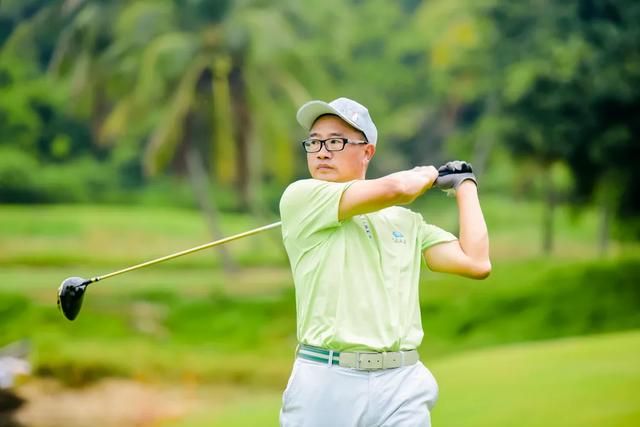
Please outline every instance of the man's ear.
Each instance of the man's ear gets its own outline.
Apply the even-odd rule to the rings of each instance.
[[[369,163],[373,157],[375,153],[375,146],[370,144],[369,144],[365,147],[365,163]]]

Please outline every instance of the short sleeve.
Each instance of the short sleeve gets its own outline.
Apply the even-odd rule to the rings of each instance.
[[[421,248],[421,252],[437,244],[457,240],[456,236],[449,232],[444,230],[441,228],[431,224],[427,224],[424,220],[421,215],[419,215],[420,219],[419,230],[419,236]]]
[[[306,239],[321,231],[337,227],[341,224],[338,218],[340,200],[344,192],[353,182],[340,183],[311,179],[307,179],[294,182],[284,192],[280,201],[280,212],[282,223],[283,238],[291,237],[298,239]]]

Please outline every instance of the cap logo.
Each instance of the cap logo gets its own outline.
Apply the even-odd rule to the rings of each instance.
[[[354,112],[351,117],[351,119],[353,122],[357,122],[359,117],[358,113],[356,112]]]

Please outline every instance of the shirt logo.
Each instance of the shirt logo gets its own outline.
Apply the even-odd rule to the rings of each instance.
[[[393,242],[397,243],[401,243],[406,244],[406,240],[404,236],[401,232],[397,231],[393,231],[392,234],[392,238]]]

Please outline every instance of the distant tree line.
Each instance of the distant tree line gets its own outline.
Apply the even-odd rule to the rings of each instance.
[[[595,203],[602,208],[602,246],[606,246],[610,220],[615,219],[626,238],[640,238],[640,173],[636,167],[640,130],[640,3],[630,0],[521,1],[497,0],[363,1],[225,0],[4,0],[0,5],[0,200],[7,202],[85,201],[111,194],[116,201],[119,189],[143,188],[163,176],[188,176],[202,208],[213,216],[219,208],[209,196],[221,192],[232,194],[234,208],[259,214],[273,208],[278,189],[305,172],[304,158],[295,141],[304,135],[293,120],[297,106],[312,98],[353,97],[368,105],[380,129],[382,142],[372,171],[374,175],[418,164],[437,164],[452,157],[470,158],[489,189],[520,192],[546,199],[545,249],[552,250],[553,208],[559,203]]]

